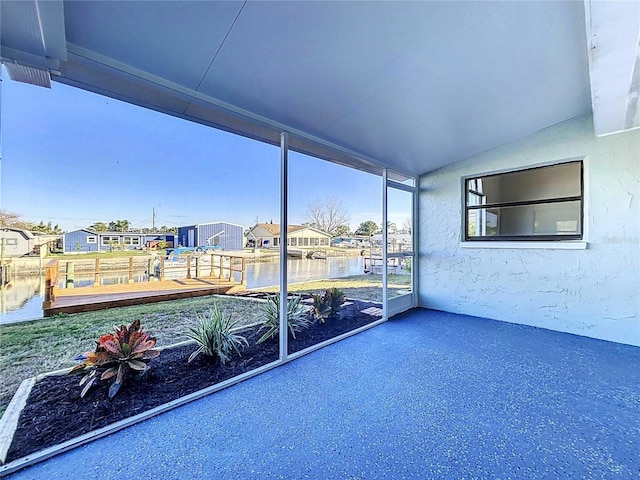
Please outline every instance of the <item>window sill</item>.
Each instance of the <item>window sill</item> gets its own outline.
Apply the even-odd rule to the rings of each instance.
[[[569,250],[578,250],[587,249],[587,242],[583,241],[550,241],[534,242],[502,241],[481,241],[475,242],[461,242],[459,247],[463,248],[494,249],[546,249]]]

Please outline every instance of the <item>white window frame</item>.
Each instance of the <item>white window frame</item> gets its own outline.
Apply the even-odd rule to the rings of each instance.
[[[104,246],[109,246],[109,242],[116,242],[114,243],[119,244],[121,243],[120,238],[119,236],[103,236],[101,239],[101,245]]]

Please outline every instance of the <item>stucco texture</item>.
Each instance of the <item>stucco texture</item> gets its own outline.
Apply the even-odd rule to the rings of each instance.
[[[518,142],[503,146],[422,176],[420,180],[419,207],[419,304],[424,307],[524,324],[640,346],[640,130],[598,138],[594,135],[591,115],[567,121],[544,130]],[[462,177],[527,167],[570,159],[583,159],[585,192],[584,233],[587,249],[577,250],[529,248],[522,249],[462,248]]]

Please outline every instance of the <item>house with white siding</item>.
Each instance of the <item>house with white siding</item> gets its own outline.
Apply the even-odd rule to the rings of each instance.
[[[0,229],[0,248],[2,248],[2,254],[6,257],[14,257],[26,255],[34,249],[36,237],[33,232],[23,229],[7,227]]]
[[[330,245],[331,235],[315,228],[302,225],[288,225],[287,230],[287,245],[294,247],[312,248],[317,247],[327,247]],[[276,248],[280,246],[280,225],[271,223],[258,223],[248,230],[245,236],[247,246],[262,248]]]

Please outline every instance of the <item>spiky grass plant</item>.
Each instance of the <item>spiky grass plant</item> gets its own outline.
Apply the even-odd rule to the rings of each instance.
[[[188,359],[188,363],[194,360],[198,355],[202,354],[216,358],[224,365],[228,360],[233,351],[241,354],[241,347],[248,347],[248,342],[245,337],[233,332],[239,323],[233,320],[231,314],[227,318],[222,314],[216,302],[206,315],[197,315],[196,319],[197,321],[196,325],[188,327],[184,335],[190,339],[194,340],[199,348],[191,354]]]
[[[280,299],[278,294],[268,297],[263,309],[263,323],[260,330],[266,329],[266,331],[256,343],[261,343],[273,337],[279,333],[280,320],[279,319],[280,307],[279,303]],[[296,333],[309,326],[311,321],[302,302],[301,296],[294,296],[288,299],[287,306],[287,323],[289,331],[294,339]]]
[[[129,326],[121,325],[120,327],[114,326],[114,333],[101,336],[97,342],[95,351],[85,353],[76,357],[75,360],[83,360],[82,364],[78,365],[71,370],[69,374],[80,373],[87,373],[79,383],[83,388],[80,396],[84,397],[91,387],[98,381],[113,379],[108,394],[110,399],[116,395],[124,383],[130,378],[136,378],[141,376],[147,371],[149,361],[159,356],[161,352],[153,349],[156,343],[156,339],[143,332],[140,326],[140,320],[136,320]]]
[[[343,291],[337,288],[332,288],[325,291],[324,300],[328,307],[330,312],[329,316],[333,316],[337,315],[341,307],[346,300],[345,295]]]

